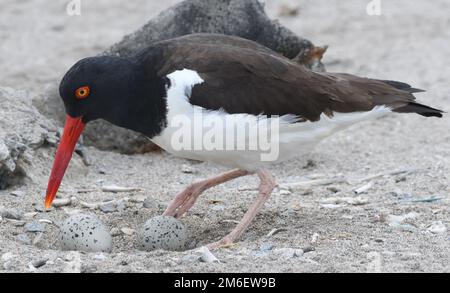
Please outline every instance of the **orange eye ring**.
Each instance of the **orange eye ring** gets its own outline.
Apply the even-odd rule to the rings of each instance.
[[[79,88],[75,91],[75,95],[77,99],[83,99],[87,98],[90,92],[90,90],[89,86],[84,86]]]

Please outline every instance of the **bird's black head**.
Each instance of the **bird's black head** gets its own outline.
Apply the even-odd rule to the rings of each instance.
[[[139,132],[151,137],[158,133],[158,128],[165,118],[166,107],[165,100],[167,79],[158,77],[151,69],[146,68],[146,63],[132,57],[128,58],[108,56],[99,56],[86,58],[79,61],[66,73],[60,84],[59,91],[64,103],[67,115],[73,118],[80,118],[84,124],[97,119],[104,119],[116,125]]]
[[[121,116],[126,115],[125,111],[118,111],[119,109],[124,110],[124,106],[143,90],[143,80],[144,76],[141,69],[132,59],[107,56],[87,58],[80,60],[66,73],[61,82],[59,89],[60,95],[64,102],[66,113],[73,118],[80,117],[84,123],[101,118],[107,119],[117,115]]]
[[[156,69],[135,57],[128,58],[105,56],[87,58],[80,60],[66,73],[61,82],[59,90],[66,109],[66,122],[60,144],[58,148],[47,188],[46,207],[50,207],[58,189],[65,171],[69,163],[77,141],[83,130],[86,123],[96,119],[104,119],[116,125],[136,131],[152,137],[160,132],[165,124],[166,114],[166,79],[157,76]]]

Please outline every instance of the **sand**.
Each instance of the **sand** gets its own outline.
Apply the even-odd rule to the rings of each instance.
[[[79,204],[39,213],[42,201],[54,151],[52,147],[40,148],[33,157],[33,178],[23,185],[0,191],[0,205],[27,214],[26,223],[45,218],[57,223],[76,210],[95,213],[107,226],[115,229],[114,246],[111,254],[83,253],[60,251],[56,239],[57,227],[45,223],[45,231],[35,245],[27,245],[17,240],[17,235],[25,234],[33,241],[37,233],[26,232],[22,224],[5,219],[0,222],[0,272],[331,272],[450,272],[449,199],[450,136],[448,115],[442,119],[428,119],[415,115],[393,115],[377,120],[358,124],[324,141],[309,156],[276,166],[272,170],[280,184],[316,179],[345,178],[347,182],[296,189],[276,191],[238,244],[230,248],[212,251],[221,263],[201,262],[195,249],[182,252],[142,252],[137,249],[136,234],[116,232],[121,228],[138,229],[149,218],[159,214],[178,191],[191,182],[226,169],[209,163],[198,163],[176,158],[163,152],[132,156],[100,151],[90,147],[86,149],[91,165],[86,167],[79,156],[75,156],[63,183],[60,195],[91,203],[128,198],[126,210],[108,213],[98,210],[90,211]],[[328,70],[407,82],[428,91],[417,95],[420,101],[449,111],[450,97],[448,88],[450,35],[449,2],[444,0],[431,1],[382,1],[381,16],[366,15],[366,1],[278,1],[266,1],[267,13],[277,19],[281,3],[300,7],[298,16],[280,17],[280,21],[295,32],[321,45],[330,45],[324,61]],[[69,1],[12,1],[4,0],[0,14],[0,63],[3,69],[0,73],[0,84],[39,93],[60,77],[76,60],[102,51],[176,1],[82,1],[82,16],[70,17],[65,12],[65,6]],[[194,248],[219,239],[232,229],[256,195],[257,177],[242,178],[207,191],[188,215],[182,220],[190,232],[189,248]],[[101,186],[109,184],[140,188],[139,191],[117,193],[101,192]],[[395,175],[380,176],[364,181],[360,179],[381,173],[386,174],[395,170],[408,171]],[[370,188],[364,193],[356,195],[354,189],[369,184]],[[182,164],[190,166],[194,173],[183,173]],[[12,196],[11,191],[22,191],[21,196]],[[45,265],[36,268],[36,261],[44,261]],[[303,249],[305,253],[292,253],[293,249]],[[266,235],[274,229],[283,229],[272,235]],[[141,206],[144,198],[149,198],[145,208]]]

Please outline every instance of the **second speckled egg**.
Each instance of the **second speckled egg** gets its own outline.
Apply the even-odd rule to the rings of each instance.
[[[138,239],[140,248],[147,251],[159,249],[178,251],[185,249],[187,238],[187,230],[181,222],[175,218],[167,216],[158,216],[148,220],[139,231]]]

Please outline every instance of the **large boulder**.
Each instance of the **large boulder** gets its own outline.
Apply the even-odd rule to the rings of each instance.
[[[264,5],[262,1],[254,0],[186,0],[164,11],[158,16],[150,21],[140,29],[129,35],[106,51],[107,54],[130,55],[154,42],[194,33],[217,33],[238,36],[255,41],[291,59],[301,53],[313,48],[313,44],[309,41],[298,36],[278,22],[270,19],[264,11]]]
[[[311,42],[298,36],[278,22],[270,19],[266,14],[262,2],[257,0],[186,0],[164,11],[158,16],[150,21],[140,29],[126,37],[101,54],[125,56],[132,54],[154,42],[194,33],[218,33],[238,36],[255,41],[272,49],[314,70],[324,70],[323,65],[320,61],[325,49],[315,47]],[[133,153],[146,152],[156,148],[149,140],[140,134],[114,126],[104,120],[91,122],[86,128],[84,135],[85,143],[104,150],[114,150],[124,153]],[[46,100],[42,102],[37,101],[36,106],[46,115],[62,123],[64,110],[55,86],[46,96]]]
[[[13,185],[18,184],[27,177],[31,164],[31,159],[35,150],[47,143],[55,145],[57,141],[57,128],[32,105],[30,95],[25,91],[15,90],[11,88],[0,87],[0,189],[8,188]]]

